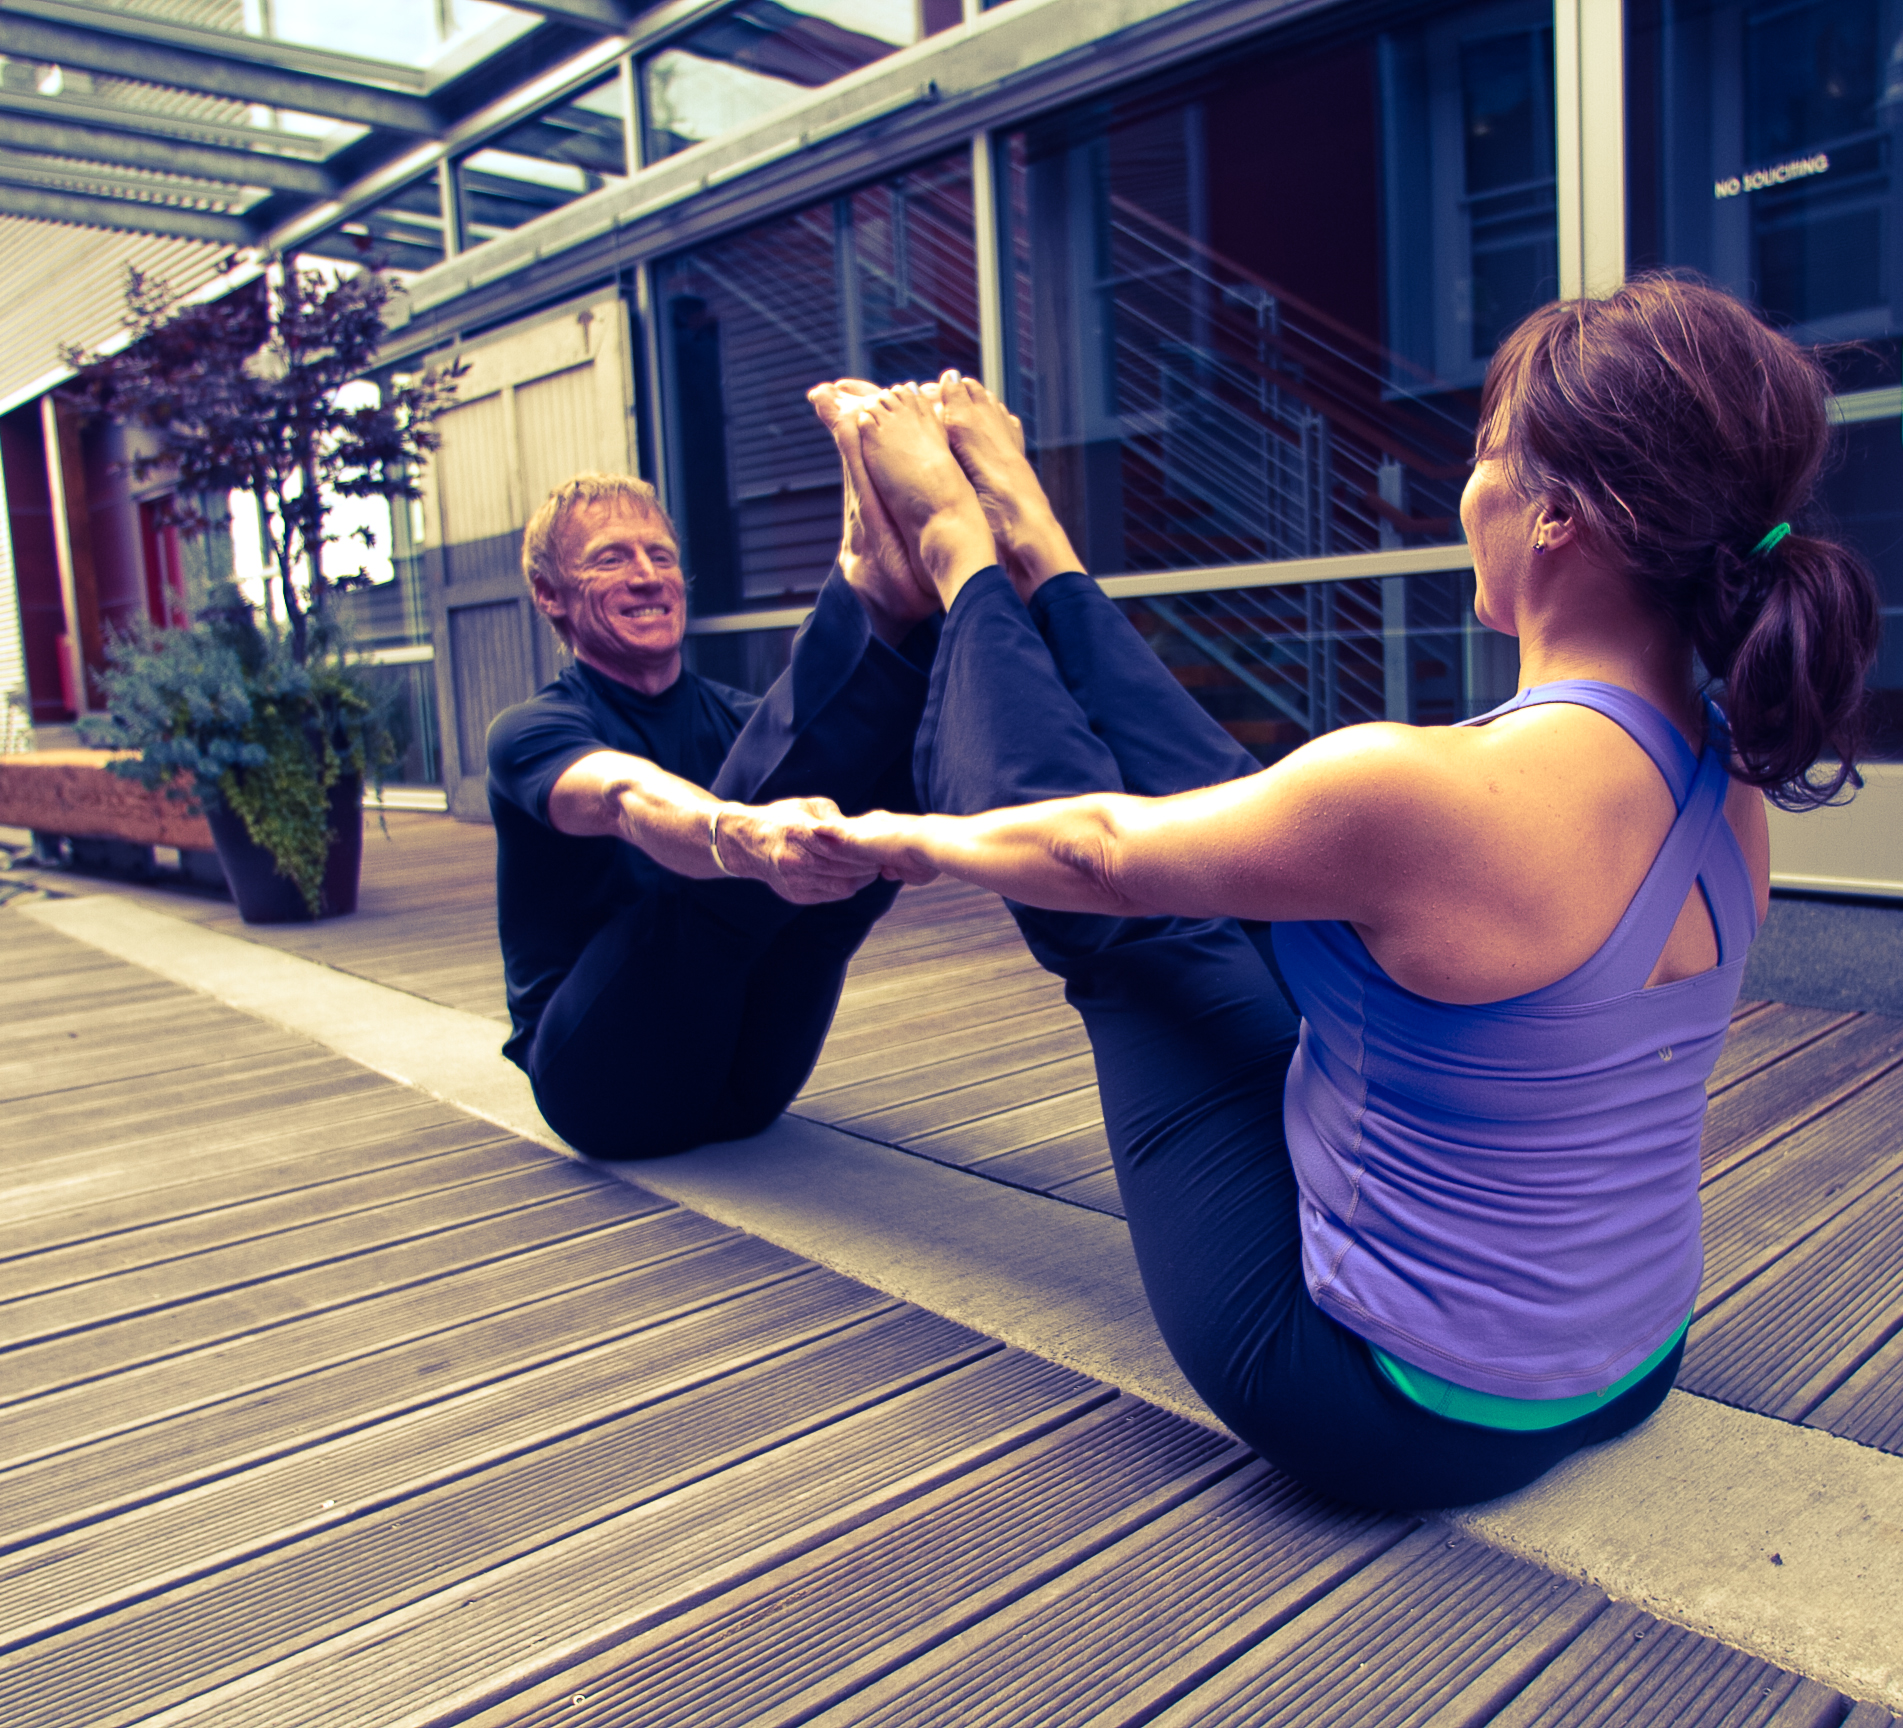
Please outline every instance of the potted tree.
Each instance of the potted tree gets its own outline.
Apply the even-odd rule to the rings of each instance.
[[[381,709],[335,618],[322,562],[332,501],[339,497],[415,498],[417,470],[440,442],[432,424],[452,403],[461,366],[392,379],[379,393],[351,389],[376,363],[390,283],[375,268],[339,278],[292,267],[216,301],[180,304],[165,285],[128,270],[126,346],[111,354],[63,353],[77,375],[68,392],[84,407],[145,430],[130,468],[137,481],[158,474],[174,483],[170,512],[181,533],[202,534],[213,522],[207,506],[239,491],[257,500],[265,560],[278,603],[262,619],[233,584],[218,584],[189,626],[138,629],[113,644],[104,681],[109,712],[86,723],[88,742],[139,751],[114,770],[193,801],[206,813],[233,896],[247,922],[278,922],[354,911],[362,840],[361,792],[394,756]]]

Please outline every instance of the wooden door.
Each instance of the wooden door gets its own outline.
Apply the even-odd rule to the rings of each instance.
[[[442,728],[444,780],[450,811],[465,818],[487,819],[484,739],[495,714],[530,695],[563,665],[563,647],[531,604],[520,566],[521,530],[554,485],[579,472],[634,472],[628,328],[624,305],[613,297],[518,326],[460,350],[467,367],[456,406],[437,423],[443,442],[423,477],[426,573]]]

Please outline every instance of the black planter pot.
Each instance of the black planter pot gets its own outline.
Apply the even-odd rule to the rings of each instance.
[[[222,805],[207,817],[227,883],[245,923],[264,924],[311,921],[312,916],[295,882],[279,873],[270,851],[253,840],[239,814]],[[357,904],[363,837],[361,776],[340,777],[330,791],[328,817],[330,838],[322,887],[322,918],[354,913]]]

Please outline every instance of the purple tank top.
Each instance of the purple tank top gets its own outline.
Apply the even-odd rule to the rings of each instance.
[[[1299,1189],[1305,1279],[1322,1310],[1389,1354],[1465,1387],[1514,1398],[1558,1398],[1603,1390],[1663,1346],[1690,1311],[1702,1274],[1698,1177],[1706,1082],[1721,1048],[1758,918],[1751,877],[1726,817],[1728,737],[1721,713],[1708,702],[1708,746],[1698,759],[1666,717],[1634,693],[1600,682],[1566,681],[1530,688],[1473,724],[1531,705],[1563,701],[1609,716],[1645,749],[1671,789],[1680,813],[1629,907],[1600,950],[1565,979],[1512,999],[1473,1007],[1437,1003],[1395,985],[1346,922],[1277,924],[1274,950],[1304,1019],[1285,1094],[1285,1122]],[[1645,987],[1694,881],[1701,887],[1718,936],[1716,969],[1650,990]]]

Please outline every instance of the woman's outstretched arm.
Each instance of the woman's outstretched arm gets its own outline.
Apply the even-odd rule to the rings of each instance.
[[[944,873],[1042,908],[1128,916],[1159,914],[1284,919],[1344,918],[1363,924],[1391,916],[1410,829],[1433,794],[1424,783],[1442,779],[1419,731],[1377,724],[1330,734],[1258,775],[1160,799],[1098,793],[961,817],[872,815],[827,825],[827,833],[841,848],[905,881]]]

